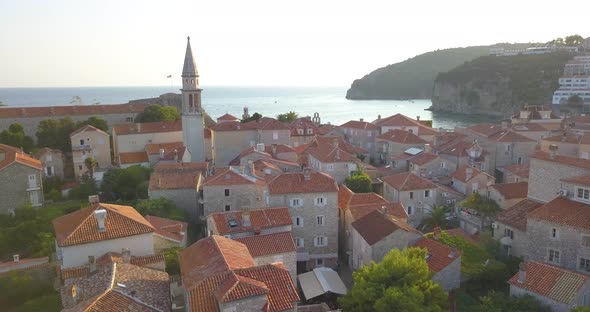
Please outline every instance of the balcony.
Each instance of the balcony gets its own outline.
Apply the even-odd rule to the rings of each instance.
[[[90,145],[75,145],[77,146],[72,146],[72,151],[79,151],[90,150],[92,149]]]

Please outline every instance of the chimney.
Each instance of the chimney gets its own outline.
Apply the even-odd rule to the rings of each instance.
[[[340,160],[340,150],[338,149],[336,149],[336,154],[335,156],[336,160]]]
[[[160,159],[164,159],[165,150],[162,148],[160,149],[159,150],[159,157]]]
[[[435,227],[433,230],[433,238],[437,240],[440,239],[442,231],[440,227]]]
[[[242,226],[247,227],[251,226],[250,214],[250,210],[246,208],[244,208],[242,212]]]
[[[420,121],[420,116],[417,116],[416,119],[418,121]]]
[[[440,146],[441,141],[441,137],[439,136],[434,136],[433,141],[433,146],[436,147]]]
[[[469,181],[472,178],[473,174],[473,169],[472,167],[468,167],[465,169],[465,173],[466,177],[465,181]]]
[[[275,158],[276,158],[277,150],[277,144],[272,144],[271,147],[272,153],[272,157]]]
[[[527,266],[525,262],[521,262],[519,265],[518,282],[521,283],[525,283],[526,279],[526,274]]]
[[[174,156],[174,161],[177,162],[178,162],[178,150],[176,149],[175,148],[173,152]]]
[[[384,215],[388,214],[387,213],[387,207],[385,206],[381,206],[379,210],[380,213]]]
[[[19,258],[19,254],[15,254],[14,256],[13,254],[13,260],[16,264],[17,263],[20,261]]]
[[[88,200],[91,205],[98,204],[100,203],[99,196],[97,195],[90,195],[89,197],[88,195]]]
[[[243,176],[245,173],[245,165],[240,165],[240,172]]]
[[[559,146],[555,144],[551,144],[549,147],[549,153],[550,159],[554,159],[557,154],[558,147]]]
[[[141,132],[141,123],[136,123],[136,126],[137,132]]]
[[[364,119],[362,118],[360,118],[360,122],[364,122]]]
[[[429,153],[433,152],[432,151],[431,145],[429,144],[425,144],[424,147],[424,152]]]
[[[105,224],[106,219],[107,215],[107,211],[105,209],[101,208],[98,209],[94,211],[95,217],[98,223],[98,228],[99,232],[105,232],[106,229]]]
[[[96,266],[96,260],[94,256],[88,256],[89,270],[90,273],[92,273],[96,272],[97,267]]]
[[[256,150],[259,152],[264,152],[265,148],[265,144],[263,143],[257,143],[256,146]]]
[[[334,139],[333,140],[333,146],[336,148],[338,148],[339,144],[339,140],[336,138]]]
[[[305,168],[303,169],[304,181],[309,181],[311,176],[311,169],[309,168]]]
[[[131,257],[130,249],[128,248],[122,248],[121,255],[122,253],[122,258],[124,263],[130,263]]]
[[[255,168],[254,163],[252,159],[249,159],[247,163],[248,163],[248,168],[250,172],[251,175],[253,176],[257,175],[255,173]]]
[[[377,120],[380,120],[381,119],[381,115],[380,114],[377,116]]]

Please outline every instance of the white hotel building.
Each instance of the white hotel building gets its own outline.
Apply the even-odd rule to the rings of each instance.
[[[559,79],[560,88],[554,92],[552,103],[555,104],[565,104],[571,96],[577,95],[583,99],[585,103],[590,103],[590,56],[576,56],[574,59],[566,64],[564,70],[564,76]]]

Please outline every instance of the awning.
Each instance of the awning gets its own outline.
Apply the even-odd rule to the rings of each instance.
[[[512,240],[509,236],[505,236],[501,238],[500,241],[501,244],[507,246],[512,246]]]
[[[307,300],[314,298],[327,293],[332,293],[344,295],[348,292],[338,273],[331,269],[322,267],[323,268],[316,268],[312,271],[298,275],[298,279],[304,295]]]

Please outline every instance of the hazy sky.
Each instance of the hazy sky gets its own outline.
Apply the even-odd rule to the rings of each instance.
[[[344,86],[377,68],[435,49],[506,42],[545,42],[554,38],[576,33],[590,37],[587,14],[590,10],[590,0],[576,0],[549,5],[549,1],[500,0],[496,1],[392,1],[334,1],[318,0],[220,1],[128,1],[0,0],[0,87],[113,86],[170,85],[167,74],[173,74],[174,84],[179,84],[187,36],[191,35],[191,42],[203,85],[263,85]]]

